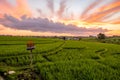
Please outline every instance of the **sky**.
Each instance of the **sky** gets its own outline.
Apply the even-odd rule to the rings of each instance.
[[[120,0],[0,0],[0,35],[10,35],[29,36],[87,36],[92,35],[94,36],[98,34],[99,33],[103,33],[109,36],[118,35],[119,37],[120,33]]]

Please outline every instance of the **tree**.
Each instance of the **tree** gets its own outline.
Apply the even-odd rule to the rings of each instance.
[[[97,36],[97,38],[101,40],[101,39],[105,39],[106,38],[105,34],[101,33],[100,32]]]

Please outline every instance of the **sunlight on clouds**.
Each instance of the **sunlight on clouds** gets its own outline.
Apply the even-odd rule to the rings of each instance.
[[[115,30],[116,30],[120,29],[120,24],[111,24],[107,23],[95,22],[91,23],[83,21],[77,20],[60,20],[59,22],[66,24],[66,25],[71,24],[75,25],[79,27],[84,27],[89,28],[93,27],[91,28],[100,28],[100,27],[104,29]],[[114,26],[114,27],[113,28],[113,26]]]
[[[115,35],[120,35],[120,30],[113,30],[105,33],[107,34],[105,35],[110,35],[108,36]]]
[[[16,0],[11,3],[16,3],[15,5],[11,4],[10,0],[9,1],[5,0],[1,0],[0,7],[1,8],[0,15],[0,24],[4,25],[5,26],[0,26],[0,34],[9,34],[16,35],[14,34],[20,35],[18,34],[27,35],[49,35],[55,34],[58,35],[72,35],[70,30],[70,33],[68,29],[74,29],[74,33],[82,33],[76,29],[82,30],[84,27],[85,31],[83,33],[84,35],[93,34],[93,33],[89,31],[89,28],[92,28],[93,30],[97,30],[95,29],[99,28],[97,29],[101,31],[97,31],[96,32],[96,33],[102,31],[102,29],[104,33],[104,29],[107,29],[106,33],[109,35],[110,35],[114,34],[119,35],[120,25],[120,19],[119,15],[120,9],[120,1],[118,0],[105,1],[103,0],[96,0],[90,3],[85,3],[89,0],[84,0],[82,4],[81,5],[81,1],[77,0],[80,4],[78,5],[76,0],[76,4],[72,5],[70,5],[70,1],[73,2],[70,0],[54,0],[56,1],[50,0],[44,0],[44,5],[38,5],[42,3],[42,2],[42,0],[37,2],[41,2],[41,3],[38,3],[34,2],[34,5],[38,6],[36,7],[38,8],[33,7],[33,4],[29,4],[30,3],[32,3],[32,0]],[[77,7],[77,10],[81,7],[82,7],[83,3],[88,7],[84,7],[83,10],[77,11],[74,8],[75,7]],[[8,18],[16,21],[16,22],[8,20],[7,20]],[[28,26],[31,26],[31,31],[29,31]],[[38,31],[38,28],[40,32],[35,32],[36,28]],[[46,26],[43,24],[46,19]],[[58,30],[57,29],[63,30],[61,32]],[[35,25],[37,27],[32,27]],[[43,29],[43,32],[41,32],[42,30],[40,29]],[[104,4],[101,3],[106,3]],[[7,14],[8,16],[5,15]],[[8,24],[9,21],[9,26]],[[32,24],[30,25],[27,24]],[[23,30],[20,29],[25,29]],[[68,3],[69,1],[69,5]],[[53,26],[54,24],[54,28]]]
[[[19,18],[24,15],[28,15],[26,16],[30,17],[32,16],[32,12],[27,4],[27,0],[16,0],[16,5],[15,6],[11,5],[8,1],[7,3],[7,0],[2,0],[2,2],[0,4],[1,12],[0,13],[0,17],[1,19],[1,14],[4,15],[5,14],[9,14],[17,18]]]

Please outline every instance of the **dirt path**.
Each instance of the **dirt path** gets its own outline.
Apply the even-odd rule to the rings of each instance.
[[[0,75],[0,80],[4,80],[5,79],[1,76]]]

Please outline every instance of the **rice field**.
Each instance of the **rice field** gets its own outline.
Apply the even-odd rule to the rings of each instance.
[[[71,40],[67,40],[65,41],[60,39],[54,38],[45,38],[25,37],[8,37],[0,36],[0,76],[1,76],[6,80],[120,80],[120,45],[107,43],[93,42],[84,41],[80,40],[81,41]],[[32,40],[35,44],[35,48],[32,53],[32,67],[30,66],[31,60],[30,53],[31,52],[26,50],[26,45],[29,40]],[[15,73],[13,74],[8,74],[4,75],[9,71],[15,71]]]

